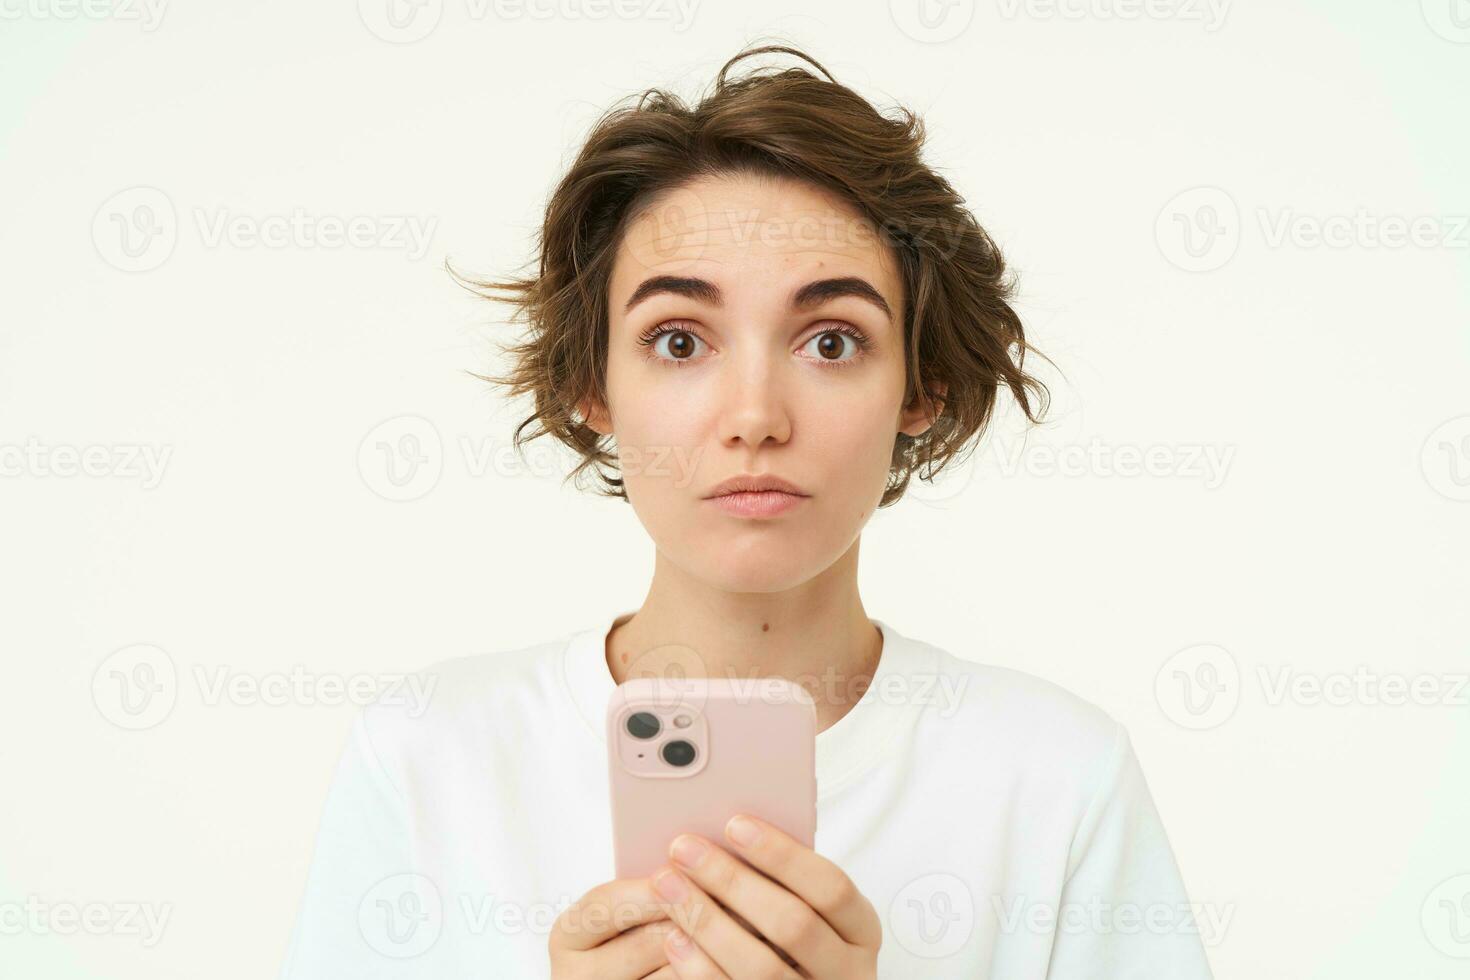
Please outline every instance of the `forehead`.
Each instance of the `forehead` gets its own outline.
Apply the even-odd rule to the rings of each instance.
[[[734,175],[702,178],[662,192],[632,219],[619,245],[610,285],[614,308],[651,274],[699,276],[729,287],[783,289],[791,282],[819,272],[822,277],[859,276],[870,281],[898,311],[903,295],[896,258],[874,224],[838,195],[794,179]]]

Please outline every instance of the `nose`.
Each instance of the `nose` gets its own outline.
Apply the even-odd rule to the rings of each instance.
[[[790,440],[791,420],[787,405],[781,373],[764,354],[751,350],[748,357],[731,369],[721,383],[721,410],[719,422],[719,436],[723,444],[732,445],[742,442],[753,449],[762,447],[769,439],[780,445]]]

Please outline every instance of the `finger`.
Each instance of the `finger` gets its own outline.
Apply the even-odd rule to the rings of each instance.
[[[844,958],[846,942],[818,912],[784,886],[736,858],[715,843],[693,834],[682,834],[671,843],[670,852],[680,867],[695,883],[772,944],[809,970],[815,970],[819,964],[839,962]]]
[[[753,973],[761,976],[784,977],[792,974],[767,944],[738,924],[708,895],[679,871],[669,868],[654,874],[655,889],[666,899],[669,916],[696,945],[727,974],[743,976]],[[675,961],[676,971],[681,969],[681,964]]]
[[[664,948],[665,937],[676,927],[672,921],[666,918],[654,922],[644,923],[617,935],[586,955],[596,957],[598,976],[620,980],[645,977],[669,964]]]
[[[764,943],[770,948],[788,965],[799,970],[799,964],[788,954],[778,947],[747,920],[728,906],[716,896],[711,895],[717,905],[739,925]]]
[[[665,918],[664,901],[652,888],[649,877],[610,880],[596,886],[562,912],[556,919],[548,943],[552,949],[589,950],[635,926]]]
[[[658,970],[640,979],[642,980],[676,980],[677,974],[671,964],[666,962]],[[660,956],[667,955],[661,951]]]
[[[766,945],[789,966],[800,970],[799,964],[783,950],[779,948],[759,931],[755,926],[716,897],[711,895],[717,906],[727,914],[735,922]]]
[[[681,980],[728,980],[728,975],[683,931],[676,928],[670,932],[665,941],[664,948],[675,976]]]
[[[753,816],[740,814],[728,821],[724,833],[734,853],[783,886],[817,912],[846,943],[876,948],[881,940],[881,922],[876,910],[842,869],[773,825]]]
[[[772,948],[775,953],[786,963],[794,968],[798,968],[798,963],[782,949],[778,947],[747,920],[736,912],[721,903],[722,908],[730,915],[735,922],[755,935]]]

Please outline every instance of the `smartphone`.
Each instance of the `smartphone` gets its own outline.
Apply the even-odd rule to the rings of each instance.
[[[606,716],[615,866],[617,878],[648,876],[669,862],[669,843],[684,831],[699,834],[734,853],[724,834],[725,823],[736,813],[747,813],[767,821],[811,848],[816,831],[815,706],[810,694],[799,685],[781,678],[643,678],[623,682],[610,695]]]

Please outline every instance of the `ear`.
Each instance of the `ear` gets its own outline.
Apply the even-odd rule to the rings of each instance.
[[[603,404],[589,396],[578,401],[576,412],[578,417],[584,425],[601,435],[610,435],[612,431],[610,416]]]
[[[947,390],[947,384],[936,382],[929,386],[930,401],[927,405],[924,399],[918,395],[900,412],[899,431],[914,437],[920,436],[932,426],[935,420],[942,411]]]

